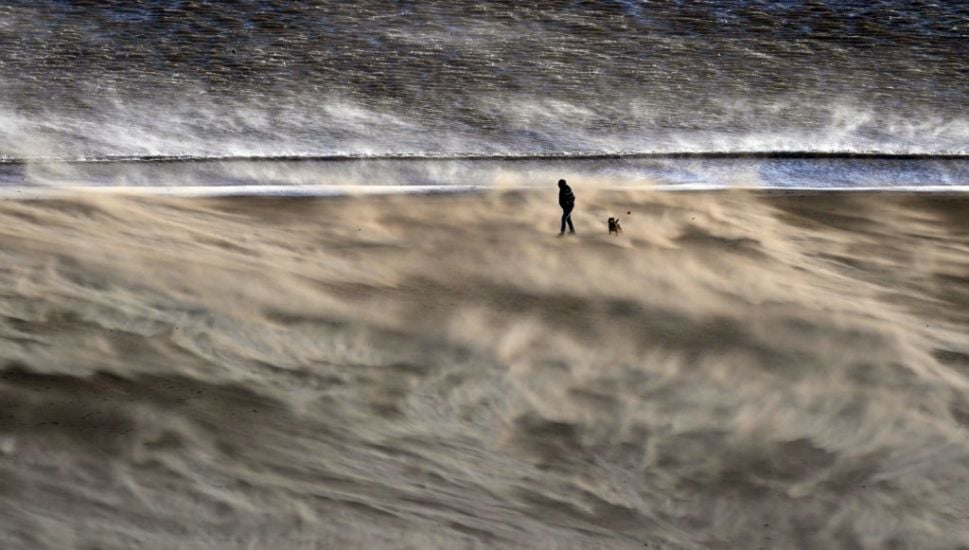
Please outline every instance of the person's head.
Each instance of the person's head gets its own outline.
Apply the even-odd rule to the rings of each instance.
[[[567,185],[565,179],[560,179],[558,182],[558,187],[561,188],[565,187]]]

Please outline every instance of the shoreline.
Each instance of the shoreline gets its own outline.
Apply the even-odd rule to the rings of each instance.
[[[219,198],[257,199],[261,197],[301,199],[359,197],[372,196],[414,196],[519,192],[547,192],[546,186],[420,185],[368,185],[338,186],[286,185],[228,186],[136,186],[32,187],[0,188],[0,200],[27,200],[64,199],[103,196],[126,197]],[[969,193],[969,185],[933,186],[855,187],[787,187],[719,186],[703,184],[671,184],[667,185],[587,186],[583,190],[595,192],[620,192],[707,193],[736,192],[795,195],[869,193],[876,194],[920,194],[958,197]]]

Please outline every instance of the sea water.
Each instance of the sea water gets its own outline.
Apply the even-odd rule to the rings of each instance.
[[[83,4],[46,0],[5,2],[0,13],[0,158],[15,165],[0,167],[3,186],[210,186],[371,184],[384,185],[499,185],[510,180],[545,185],[549,175],[573,173],[612,184],[677,184],[830,187],[943,186],[965,184],[969,136],[967,59],[969,52],[969,7],[963,2],[824,1],[622,2],[484,3],[456,0],[437,2],[289,2],[258,0],[235,5],[190,1]],[[662,159],[498,166],[487,160],[497,157],[594,157],[692,153],[721,155],[763,153],[908,155],[915,159],[794,160]],[[265,163],[266,159],[375,157],[408,158],[418,162],[346,165]],[[113,160],[169,161],[164,167],[51,165],[50,160]],[[464,162],[426,163],[423,159],[460,156]]]

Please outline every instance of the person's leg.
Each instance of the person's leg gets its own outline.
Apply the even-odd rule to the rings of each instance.
[[[571,210],[570,210],[566,218],[567,224],[568,222],[569,230],[570,234],[574,234],[575,232],[572,220],[571,219]],[[563,230],[564,232],[564,228],[563,226]]]
[[[571,209],[563,209],[563,213],[562,215],[561,222],[560,235],[565,233],[566,226],[567,222],[571,227],[571,222],[570,217]]]

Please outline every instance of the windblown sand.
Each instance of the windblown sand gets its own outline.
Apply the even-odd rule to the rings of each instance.
[[[555,191],[330,199],[178,199],[106,197],[0,202],[0,543],[1,548],[687,548],[888,548],[955,549],[969,544],[969,198],[957,195],[614,192],[577,189],[576,237],[559,238]],[[606,217],[620,215],[625,234],[607,236]]]

